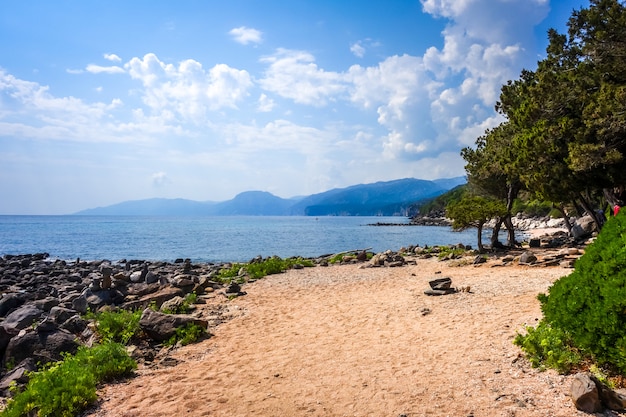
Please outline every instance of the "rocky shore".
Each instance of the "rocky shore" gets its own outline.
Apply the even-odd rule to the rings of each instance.
[[[143,310],[140,326],[148,338],[130,350],[135,361],[146,367],[157,367],[168,363],[170,349],[162,344],[175,333],[177,328],[191,322],[207,329],[207,337],[220,324],[240,313],[228,300],[246,294],[245,287],[253,281],[245,276],[245,270],[234,282],[224,283],[217,278],[222,268],[231,268],[231,264],[195,264],[186,259],[178,259],[174,263],[133,260],[66,261],[51,259],[47,253],[21,255],[5,255],[0,260],[0,351],[2,370],[0,377],[0,395],[8,397],[11,384],[25,384],[30,373],[46,362],[61,360],[63,351],[73,353],[81,345],[90,345],[98,341],[93,324],[85,318],[85,313],[111,309]],[[461,264],[482,264],[487,258],[482,255],[472,255],[471,248],[461,246],[428,248],[413,246],[376,254],[367,254],[366,250],[346,251],[337,262],[347,264],[360,264],[361,268],[386,267],[390,268],[416,264],[418,260],[437,257],[443,261],[452,261]],[[562,236],[556,235],[535,240],[535,247],[553,248],[537,256],[527,250],[519,250],[493,253],[488,256],[496,262],[494,266],[516,263],[522,265],[571,267],[574,261],[582,253],[581,246]],[[162,311],[173,311],[184,302],[186,294],[195,294],[195,302],[203,308],[193,308],[189,314],[167,314]],[[329,266],[331,254],[312,260],[317,267]],[[263,260],[257,257],[250,262]]]

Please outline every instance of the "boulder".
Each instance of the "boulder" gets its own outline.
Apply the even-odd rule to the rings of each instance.
[[[519,260],[519,264],[532,264],[536,262],[537,258],[534,254],[534,253],[530,251],[526,251],[521,255]]]
[[[596,384],[588,373],[579,373],[574,376],[571,388],[571,397],[577,409],[589,413],[601,412],[603,408],[598,389]]]
[[[11,329],[22,330],[35,324],[44,316],[44,311],[31,304],[27,304],[20,307],[8,315],[3,322],[3,326],[7,329]]]
[[[575,221],[573,225],[571,230],[572,236],[576,239],[581,239],[590,236],[595,230],[595,224],[591,216],[587,215],[580,218]]]
[[[29,373],[37,370],[37,367],[33,358],[27,358],[22,361],[0,380],[0,394],[6,396],[10,395],[10,389],[13,384],[21,385],[25,385],[29,380]]]
[[[14,293],[9,293],[7,294],[3,294],[0,300],[0,317],[4,317],[13,310],[18,307],[24,304],[25,300],[24,296]]]
[[[11,339],[7,346],[4,358],[2,363],[19,363],[23,360],[32,357],[36,362],[47,363],[53,361],[58,361],[63,358],[62,353],[69,353],[74,354],[79,346],[75,336],[68,331],[54,328],[52,329],[48,326],[42,326],[42,328],[23,330],[16,336]]]
[[[176,330],[189,324],[195,324],[207,329],[208,325],[207,321],[195,318],[187,315],[167,314],[155,311],[147,307],[143,312],[139,322],[139,324],[143,331],[153,340],[162,342],[168,340],[176,334]]]

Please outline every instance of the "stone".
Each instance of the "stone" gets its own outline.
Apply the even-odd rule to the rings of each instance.
[[[32,357],[36,362],[47,363],[53,361],[58,361],[62,359],[62,353],[67,353],[74,354],[79,346],[75,336],[68,331],[57,329],[50,331],[46,325],[45,331],[40,331],[29,328],[11,339],[6,349],[3,363],[18,363],[25,359]]]
[[[21,330],[34,325],[44,316],[44,311],[31,304],[27,304],[20,307],[8,315],[3,322],[3,327],[7,328],[12,328],[17,330]]]
[[[533,238],[535,239],[530,239],[529,243],[529,247],[534,248],[539,248],[541,245],[541,239]]]
[[[186,300],[182,297],[180,296],[176,296],[164,302],[163,303],[160,308],[161,311],[177,311],[180,306],[182,306],[185,301]]]
[[[209,325],[207,321],[188,316],[189,315],[165,314],[148,308],[143,311],[139,324],[143,331],[153,340],[162,342],[168,340],[176,334],[176,330],[189,324],[195,324],[207,329]]]
[[[534,254],[534,253],[530,251],[526,251],[520,256],[519,263],[522,264],[532,264],[536,262],[537,258]]]
[[[0,317],[3,317],[16,308],[24,304],[25,300],[23,296],[13,293],[3,294],[0,300]]]
[[[589,413],[601,412],[603,408],[598,389],[596,384],[588,373],[577,373],[574,377],[571,387],[571,397],[577,409]]]
[[[588,237],[595,231],[595,224],[591,216],[587,215],[580,218],[575,221],[573,225],[571,230],[572,236],[576,239],[580,239]]]
[[[28,374],[37,370],[37,367],[33,358],[26,358],[21,362],[0,380],[0,392],[6,396],[10,396],[10,388],[14,383],[20,385],[25,385],[30,379]]]

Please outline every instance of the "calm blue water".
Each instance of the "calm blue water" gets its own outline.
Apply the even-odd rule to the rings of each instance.
[[[378,222],[391,223],[406,223],[409,219],[398,217],[305,217],[292,216],[270,217],[261,216],[205,217],[100,216],[0,216],[0,255],[46,252],[57,259],[110,260],[132,259],[172,261],[178,258],[189,258],[194,262],[246,262],[258,255],[265,257],[275,255],[285,258],[292,256],[314,257],[343,251],[370,248],[376,252],[412,245],[429,246],[462,243],[476,247],[476,229],[455,233],[448,227],[400,226],[376,227],[367,225]]]

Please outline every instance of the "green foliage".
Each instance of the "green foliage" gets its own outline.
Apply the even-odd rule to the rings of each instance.
[[[455,246],[441,246],[443,247],[439,247],[438,253],[437,255],[439,259],[442,259],[447,257],[451,255],[455,258],[459,257],[463,255],[467,252],[465,248],[459,248]]]
[[[109,342],[92,348],[80,347],[75,355],[66,355],[64,360],[50,365],[40,372],[35,372],[30,375],[30,380],[24,391],[16,393],[14,397],[8,401],[7,406],[0,415],[4,417],[18,417],[29,415],[63,417],[73,417],[77,415],[97,399],[96,392],[96,387],[98,383],[111,380],[118,377],[128,375],[136,368],[136,364],[128,355],[124,347],[116,343]]]
[[[447,212],[447,216],[453,220],[453,228],[458,229],[464,229],[470,227],[478,227],[482,225],[492,218],[506,214],[506,208],[503,203],[497,200],[478,196],[464,196],[461,200],[448,206]]]
[[[581,363],[582,357],[578,351],[571,343],[571,338],[567,332],[558,328],[553,327],[543,321],[535,328],[528,326],[526,335],[518,334],[514,340],[514,344],[521,347],[525,352],[532,366],[543,369],[547,368],[551,368],[555,369],[561,373],[567,373]]]
[[[245,274],[251,278],[256,279],[269,275],[281,273],[294,267],[294,265],[299,264],[306,267],[310,267],[314,266],[313,261],[298,257],[293,257],[284,259],[274,256],[258,261],[251,262],[246,264],[238,263],[233,264],[230,268],[223,268],[216,278],[222,282],[229,282],[236,278],[243,280],[241,273],[242,269]]]
[[[420,206],[419,207],[419,213],[422,215],[427,215],[433,213],[440,212],[444,212],[447,206],[452,203],[458,202],[467,191],[467,185],[465,184],[456,187],[437,197],[433,199],[427,201]]]
[[[165,344],[167,346],[172,346],[179,343],[183,346],[193,343],[201,339],[206,334],[206,330],[202,326],[192,323],[188,323],[186,326],[180,327],[176,329],[176,334],[169,339]]]
[[[626,210],[608,221],[595,241],[587,247],[585,253],[577,262],[573,273],[557,281],[550,287],[548,295],[540,295],[544,319],[554,327],[562,329],[570,334],[574,344],[582,350],[590,352],[599,364],[613,367],[621,373],[626,373]]]
[[[533,199],[524,201],[520,199],[516,199],[513,204],[512,213],[522,213],[525,215],[533,217],[543,217],[551,215],[553,208],[552,203],[548,201],[540,200]]]
[[[87,318],[95,320],[96,324],[96,330],[104,342],[110,341],[120,343],[124,345],[128,344],[132,339],[136,335],[140,332],[139,322],[142,312],[139,310],[132,312],[124,309],[115,311],[105,311],[97,313],[88,313]]]

